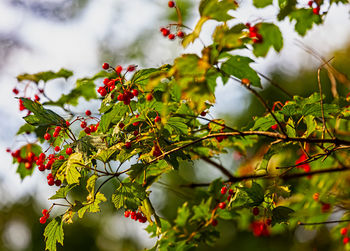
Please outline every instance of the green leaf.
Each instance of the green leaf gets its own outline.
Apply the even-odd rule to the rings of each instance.
[[[317,125],[317,123],[314,116],[310,115],[303,117],[303,120],[307,127],[307,130],[305,134],[306,134],[306,137],[310,136],[315,130]]]
[[[270,23],[262,23],[257,25],[258,29],[258,33],[262,35],[263,41],[260,43],[254,43],[253,46],[253,52],[255,56],[260,57],[265,57],[267,54],[270,48],[272,47],[278,52],[282,49],[283,45],[283,39],[282,34],[280,31],[279,27],[274,24]]]
[[[234,10],[238,7],[234,0],[221,0],[223,1],[215,0],[203,0],[205,1],[201,1],[199,8],[200,13],[202,17],[207,17],[205,18],[213,19],[219,21],[227,21],[233,18],[233,17],[228,14],[229,9],[230,10]]]
[[[82,218],[86,212],[94,213],[99,212],[100,212],[100,208],[99,204],[102,202],[108,201],[107,200],[103,194],[99,192],[97,192],[96,196],[91,200],[93,201],[88,201],[87,203],[83,203],[84,206],[78,210],[78,214],[79,218]]]
[[[117,146],[118,145],[115,145],[107,149],[99,149],[98,152],[91,158],[96,159],[102,161],[104,163],[108,163],[109,161],[109,160],[114,153],[119,150]]]
[[[65,119],[64,119],[56,113],[50,110],[42,108],[44,107],[39,103],[26,98],[20,98],[22,101],[24,106],[30,111],[34,113],[34,115],[31,115],[24,117],[27,123],[31,124],[33,126],[48,126],[50,125],[65,126]]]
[[[259,8],[263,8],[267,6],[272,4],[273,2],[273,0],[253,0],[253,3],[255,7]]]
[[[321,117],[322,115],[321,104],[319,103],[314,103],[312,104],[306,104],[303,108],[301,112],[304,116],[312,115],[316,117]],[[329,115],[338,113],[340,109],[339,108],[336,104],[323,104],[323,109],[324,115],[325,117],[329,117]]]
[[[76,169],[78,168],[80,171],[81,167],[85,166],[84,163],[83,157],[81,153],[76,152],[70,155],[67,162],[67,165],[62,165],[58,170],[56,174],[56,177],[62,181],[63,181],[65,178],[68,184],[72,184],[79,183],[79,179],[81,176],[80,172]]]
[[[289,118],[289,119],[286,125],[286,132],[289,137],[296,137],[296,130],[294,122],[292,118]]]
[[[86,100],[88,101],[92,99],[96,99],[97,98],[97,94],[95,88],[96,86],[92,80],[81,80],[78,83],[79,79],[77,82],[78,85],[67,94],[62,94],[60,98],[56,101],[49,101],[44,103],[44,105],[58,106],[63,107],[63,106],[68,104],[70,105],[77,106],[79,98],[82,97]]]
[[[253,60],[247,57],[241,56],[235,55],[237,56],[231,56],[227,61],[222,64],[221,69],[223,71],[227,74],[232,75],[240,79],[246,78],[250,81],[253,86],[260,87],[261,89],[261,84],[260,79],[255,70],[254,70],[248,65],[253,62],[255,62]]]
[[[207,199],[209,200],[202,200],[200,204],[198,205],[193,206],[193,212],[194,214],[192,218],[191,217],[191,221],[199,221],[197,220],[204,221],[202,220],[207,221],[211,218],[211,212],[210,207],[212,199],[212,198]]]
[[[141,185],[135,182],[131,183],[129,182],[127,183],[120,183],[120,186],[115,192],[112,196],[112,201],[117,209],[119,209],[123,207],[126,208],[135,210],[138,206],[141,206],[141,202],[146,198],[146,195],[145,188]]]
[[[213,69],[208,62],[206,57],[200,58],[194,54],[185,54],[180,57],[176,59],[173,67],[169,73],[174,77],[177,83],[181,89],[181,95],[182,99],[186,99],[190,101],[189,104],[191,108],[195,111],[200,112],[206,109],[205,101],[213,102],[215,101],[215,97],[206,79],[208,70]]]
[[[132,78],[131,81],[132,83],[143,86],[147,85],[151,77],[158,76],[158,75],[163,73],[167,73],[171,67],[169,64],[167,64],[162,66],[159,68],[153,68],[143,69],[136,72],[135,73]]]
[[[98,130],[103,133],[106,133],[109,129],[112,122],[113,121],[119,121],[125,114],[128,110],[128,107],[122,104],[123,103],[118,103],[110,110],[106,113],[102,115],[100,123],[99,128]]]
[[[76,184],[72,185],[62,186],[56,191],[56,194],[50,197],[49,200],[62,199],[66,198],[69,191],[73,189],[75,186],[76,188]]]
[[[135,181],[140,184],[144,183],[145,179],[144,174],[145,176],[145,170],[147,170],[146,175],[146,181],[144,187],[148,187],[149,186],[157,180],[158,180],[163,173],[166,173],[173,169],[165,160],[161,160],[157,162],[149,165],[148,165],[141,163],[132,165],[130,170],[128,173],[131,179]]]
[[[276,124],[276,120],[270,115],[272,114],[269,114],[264,117],[260,117],[257,119],[256,119],[253,127],[252,130],[260,130],[267,131],[271,126]],[[279,121],[284,121],[284,117],[283,114],[278,113],[274,113],[274,114]]]
[[[188,128],[186,124],[182,122],[185,121],[181,118],[177,117],[171,117],[167,122],[167,123],[165,126],[165,128],[168,128],[170,133],[173,134],[173,131],[178,134],[182,134],[187,135],[188,133]]]
[[[277,223],[287,222],[289,219],[291,214],[295,212],[293,209],[286,207],[282,206],[278,206],[272,210],[272,225],[276,224]]]
[[[62,219],[61,217],[56,217],[47,225],[45,229],[44,234],[46,245],[46,246],[45,250],[54,251],[56,251],[56,242],[61,243],[59,244],[63,245],[63,241],[64,237]]]
[[[26,144],[20,148],[20,155],[23,159],[27,158],[29,152],[33,152],[37,157],[42,151],[42,149],[39,145],[35,144]],[[34,170],[34,167],[27,169],[26,170],[25,165],[22,161],[22,163],[19,163],[19,164],[16,171],[20,176],[20,177],[22,180],[27,176],[33,175],[32,174]]]
[[[278,0],[278,4],[279,4],[280,11],[277,16],[278,20],[280,21],[282,20],[292,12],[292,11],[296,9],[297,0]]]
[[[239,187],[239,189],[240,189],[247,193],[248,197],[254,202],[249,204],[252,206],[259,206],[264,200],[264,192],[263,188],[258,184],[259,183],[253,182],[251,187],[250,188],[244,187]]]
[[[239,214],[233,211],[225,210],[218,210],[217,213],[218,217],[224,220],[231,220],[236,218],[241,215],[239,215]]]
[[[73,75],[73,72],[70,71],[62,68],[57,72],[50,71],[35,73],[37,74],[24,74],[17,76],[17,80],[20,82],[26,80],[32,81],[36,83],[37,83],[42,80],[42,81],[46,82],[53,79],[60,78],[64,78],[66,79]]]
[[[239,24],[231,28],[229,28],[225,23],[224,25],[218,26],[216,28],[213,34],[213,39],[215,43],[220,49],[224,51],[226,50],[230,50],[238,48],[240,48],[243,46],[242,33],[242,31],[247,27],[243,24]]]
[[[321,24],[322,22],[322,18],[318,15],[313,14],[313,12],[311,8],[307,9],[301,8],[303,9],[298,9],[290,13],[290,20],[296,20],[295,26],[295,30],[302,36],[304,36],[308,30],[312,28],[313,24]]]
[[[36,127],[29,124],[25,124],[21,126],[17,132],[16,135],[19,135],[23,133],[26,133],[35,131]]]
[[[189,208],[188,207],[188,202],[186,202],[179,208],[178,209],[177,216],[174,222],[180,227],[184,227],[186,225],[189,218],[191,214],[191,212]]]

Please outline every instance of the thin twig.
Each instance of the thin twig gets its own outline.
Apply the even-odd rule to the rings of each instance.
[[[346,222],[350,222],[350,219],[346,219],[348,220],[335,220],[331,221],[317,222],[308,223],[298,222],[298,225],[320,225],[324,224],[339,223]]]

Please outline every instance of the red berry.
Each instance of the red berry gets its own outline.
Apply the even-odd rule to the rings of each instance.
[[[220,192],[222,193],[220,194],[224,194],[222,195],[226,194],[227,190],[227,188],[228,187],[224,186],[222,187]]]
[[[56,180],[55,183],[56,186],[60,186],[61,184],[61,180]]]
[[[127,71],[131,72],[135,70],[135,65],[130,65],[127,67]]]
[[[86,110],[85,113],[88,117],[89,116],[91,115],[91,111],[90,110]]]
[[[127,219],[130,215],[130,211],[125,211],[124,214],[124,215]]]
[[[138,126],[140,122],[141,121],[136,121],[138,122],[135,122],[134,121],[133,126]]]
[[[70,122],[68,121],[65,122],[67,127],[71,126],[70,125]]]
[[[80,125],[81,128],[85,128],[87,125],[88,124],[84,121],[82,121]]]
[[[46,216],[48,212],[48,210],[47,209],[43,209],[42,212],[43,216]]]
[[[259,214],[259,208],[258,207],[254,207],[252,211],[254,216],[260,215]]]
[[[120,122],[119,125],[120,130],[121,129],[125,126],[124,123]]]
[[[45,165],[42,164],[38,166],[39,171],[43,172],[44,170],[45,172]]]
[[[234,193],[233,189],[229,189],[229,191],[228,191],[230,195],[233,195]]]
[[[319,199],[319,193],[314,193],[313,195],[313,199],[316,201],[320,200]]]
[[[121,74],[122,70],[122,66],[118,65],[115,69],[116,72],[119,76]]]
[[[341,228],[340,231],[341,235],[346,235],[348,231],[348,229],[346,228]]]
[[[168,38],[171,40],[175,39],[175,35],[174,34],[170,34],[169,33]]]
[[[47,219],[47,218],[43,216],[44,217],[41,217],[39,221],[41,224],[45,224]]]
[[[139,133],[136,129],[133,133],[134,136],[137,136]]]
[[[59,146],[55,146],[54,151],[59,152],[60,151],[60,147]]]
[[[162,30],[163,37],[164,36],[165,37],[169,35],[170,34],[170,30],[165,28]]]
[[[125,148],[128,149],[131,147],[131,142],[125,142]]]
[[[161,117],[157,115],[154,120],[155,123],[157,123],[161,121]]]
[[[72,154],[73,149],[69,147],[69,148],[66,149],[66,154],[68,155]]]
[[[177,36],[181,38],[185,37],[184,36],[184,34],[181,30],[177,32]]]
[[[27,169],[31,169],[32,167],[32,163],[30,162],[25,162],[25,168]]]
[[[104,97],[105,96],[107,95],[107,91],[104,87],[102,90],[101,88],[100,95]]]
[[[211,221],[211,225],[215,227],[216,225],[217,227],[218,221],[216,219],[212,219]]]
[[[206,112],[204,111],[203,111],[199,114],[202,116],[206,116]]]
[[[271,126],[272,131],[273,130],[277,130],[278,126],[278,124],[275,124]]]
[[[40,159],[44,160],[46,157],[45,153],[40,153],[39,155],[39,159]]]
[[[331,207],[332,206],[328,203],[323,203],[321,209],[323,213],[325,213],[329,211]]]
[[[57,158],[60,160],[64,160],[64,156],[62,155],[61,155]]]
[[[19,93],[18,89],[15,88],[11,91],[16,95]]]
[[[102,68],[105,70],[109,69],[109,64],[107,63],[103,63]]]
[[[345,244],[349,243],[350,239],[349,237],[345,237],[343,240],[344,245],[347,245]]]
[[[49,180],[48,178],[48,184],[49,186],[53,186],[55,183],[54,178],[50,178]]]
[[[93,125],[91,125],[90,128],[91,132],[96,132],[97,130],[97,128]]]
[[[40,97],[37,95],[35,95],[34,98],[37,102],[38,101],[40,100]]]
[[[309,1],[308,4],[309,7],[312,7],[313,3],[313,1]]]
[[[221,209],[225,209],[226,207],[226,202],[222,202],[220,203],[219,204],[219,208]]]
[[[257,27],[255,26],[250,26],[249,29],[250,34],[251,33],[255,33],[255,35],[258,31]]]
[[[149,101],[151,101],[153,99],[153,95],[150,93],[149,92],[146,96],[146,100]]]
[[[319,6],[315,8],[313,8],[313,12],[315,15],[319,15],[320,13],[319,14],[320,10],[320,7]]]
[[[84,130],[86,134],[90,134],[91,133],[91,129],[88,127],[87,126]]]
[[[136,98],[138,95],[138,90],[137,89],[134,89],[133,88],[132,93]]]
[[[169,7],[171,8],[175,7],[175,2],[173,1],[169,1],[168,4]]]
[[[50,141],[51,135],[48,133],[47,133],[44,135],[44,139],[48,141],[49,139]]]
[[[55,138],[59,136],[59,132],[55,131],[52,136]]]

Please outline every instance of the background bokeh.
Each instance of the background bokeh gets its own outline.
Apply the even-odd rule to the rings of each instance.
[[[157,67],[170,62],[182,52],[200,53],[202,47],[201,43],[194,43],[184,51],[179,41],[170,41],[162,37],[158,29],[176,18],[174,10],[167,8],[166,0],[0,0],[0,161],[0,250],[44,250],[43,226],[39,224],[41,209],[50,207],[50,202],[46,199],[55,192],[55,188],[47,187],[45,175],[35,171],[33,177],[21,180],[14,167],[10,155],[5,152],[7,147],[13,149],[33,139],[29,136],[15,137],[17,130],[23,124],[22,115],[18,109],[18,103],[11,91],[17,84],[16,75],[26,72],[31,73],[48,70],[56,71],[63,67],[74,71],[75,76],[66,81],[61,80],[53,81],[48,87],[48,95],[54,99],[73,87],[75,79],[87,76],[91,76],[98,72],[103,62],[108,62],[112,65],[136,64],[140,67]],[[335,5],[331,8],[323,25],[315,28],[302,39],[297,35],[289,22],[281,22],[280,26],[285,39],[283,50],[278,55],[271,50],[265,59],[257,58],[253,67],[271,78],[289,91],[303,95],[309,94],[316,89],[317,69],[321,63],[314,56],[307,53],[303,47],[310,47],[327,59],[334,57],[333,62],[337,69],[350,76],[350,20],[349,7]],[[65,250],[138,250],[152,246],[155,240],[150,239],[143,229],[144,225],[126,220],[109,205],[103,207],[104,216],[92,215],[65,228]],[[229,223],[224,223],[219,226],[223,231],[217,249],[224,250],[233,245],[239,250],[253,250],[258,247],[262,250],[281,250],[282,247],[297,250],[307,250],[313,244],[324,250],[328,250],[335,245],[331,240],[327,228],[318,232],[299,229],[294,233],[276,236],[273,240],[253,239],[251,233],[237,233]],[[153,186],[151,198],[159,214],[170,219],[174,218],[178,206],[193,195],[190,191],[182,191],[177,184],[190,179],[198,181],[209,181],[222,174],[201,162],[197,162],[195,167],[182,166],[179,172],[168,174]],[[223,117],[233,125],[241,126],[251,122],[252,116],[263,112],[263,107],[243,89],[230,82],[224,86],[219,84],[216,92],[217,102],[208,116]],[[259,11],[252,7],[250,1],[241,1],[242,9],[232,14],[237,17],[233,22],[254,22],[262,20],[273,22],[276,11],[272,6]],[[183,11],[184,23],[192,28],[198,17],[197,8],[199,1],[184,0],[176,2]],[[233,171],[238,165],[248,159],[239,160],[231,151],[220,159],[223,165]],[[284,101],[288,98],[265,82],[263,95],[273,100]],[[205,44],[209,44],[211,33],[217,23],[210,21],[205,24],[201,37]],[[89,103],[82,101],[78,109],[97,111],[99,103]],[[111,193],[115,188],[113,183],[104,187],[105,193]],[[324,89],[329,91],[329,84],[324,73]],[[239,52],[245,55],[252,55],[249,50]],[[305,5],[308,1],[299,1]]]

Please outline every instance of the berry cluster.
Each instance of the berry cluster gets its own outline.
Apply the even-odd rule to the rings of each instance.
[[[41,98],[41,96],[46,95],[44,94],[44,90],[43,88],[39,88],[39,85],[36,84],[34,85],[29,82],[24,87],[22,91],[20,91],[19,87],[14,87],[12,90],[12,91],[14,95],[18,95],[21,94],[21,97],[27,97],[29,98],[30,96],[34,98],[32,99],[39,102]],[[19,110],[22,111],[27,110],[25,106],[24,107],[23,102],[20,98],[19,100]],[[33,89],[35,90],[35,94],[28,94],[28,91]],[[30,115],[31,113],[29,110],[28,111],[27,115]]]
[[[43,216],[41,217],[39,221],[41,224],[45,224],[50,215],[48,210],[47,209],[43,209],[42,212]]]
[[[160,28],[160,32],[162,33],[164,37],[168,37],[168,39],[173,40],[177,37],[181,38],[180,39],[184,38],[185,34],[184,33],[181,29],[182,24],[180,22],[176,24],[170,24],[166,27],[164,27]],[[168,7],[170,8],[174,8],[177,10],[177,14],[180,15],[180,14],[179,10],[174,1],[169,1],[168,3]],[[171,28],[172,26],[176,26],[176,30],[175,33],[171,33]]]
[[[233,189],[229,189],[225,186],[223,186],[220,191],[221,194],[224,195],[228,192],[229,195],[228,196],[226,199],[228,200],[226,201],[230,201],[232,196],[234,195],[234,193]],[[226,207],[226,203],[227,202],[223,201],[219,203],[218,206],[221,209],[225,209]]]
[[[312,8],[313,13],[316,15],[320,15],[320,6],[318,2],[319,1],[309,1],[308,4],[309,7]]]
[[[249,32],[249,37],[252,38],[253,43],[261,43],[263,42],[263,38],[261,34],[258,33],[258,29],[256,25],[252,27],[250,23],[246,23],[247,28],[248,26]]]
[[[300,157],[295,162],[296,168],[302,169],[306,172],[310,172],[311,168],[310,164],[308,163],[303,163],[306,162],[308,158],[306,154],[304,153],[302,153]]]
[[[340,232],[343,237],[344,235],[343,241],[343,243],[345,246],[348,242],[349,244],[350,238],[347,236],[348,232],[348,228],[344,227],[340,229]]]
[[[139,221],[141,223],[145,223],[147,222],[147,218],[140,212],[137,212],[128,210],[124,212],[124,215],[127,219],[130,216],[131,219],[137,221]]]
[[[263,236],[269,236],[270,234],[270,230],[269,226],[271,225],[271,219],[267,219],[266,221],[262,220],[257,220],[252,222],[250,226],[251,229],[254,235],[254,236],[258,237]]]
[[[59,186],[61,185],[61,181],[57,179],[55,181],[54,175],[53,177],[52,173],[49,173],[47,176],[48,185],[50,186],[57,185],[55,186]]]
[[[125,76],[121,76],[122,70],[123,72],[123,67],[119,65],[114,68],[110,67],[111,66],[107,63],[103,63],[102,66],[103,70],[107,70],[111,68],[117,73],[118,77],[114,79],[105,78],[103,81],[104,86],[99,87],[97,91],[102,97],[106,96],[109,93],[113,91],[118,83],[122,84],[122,81],[124,77]],[[129,65],[127,68],[125,73],[134,71],[137,67],[134,65]],[[137,96],[139,91],[135,90],[135,93],[131,93],[134,95],[132,96]],[[124,98],[127,100],[128,95]],[[125,99],[121,100],[117,99],[120,101],[125,101],[123,100]],[[129,97],[129,100],[133,98]],[[122,87],[124,91],[125,91],[123,87]],[[134,94],[137,93],[137,95]],[[131,96],[130,93],[129,96]]]
[[[18,149],[12,152],[11,151],[10,149],[5,150],[9,153],[11,153],[12,157],[19,163],[24,163],[25,168],[28,169],[32,169],[33,165],[38,159],[38,157],[32,152],[28,152],[25,158],[21,156],[21,151],[22,150]]]

